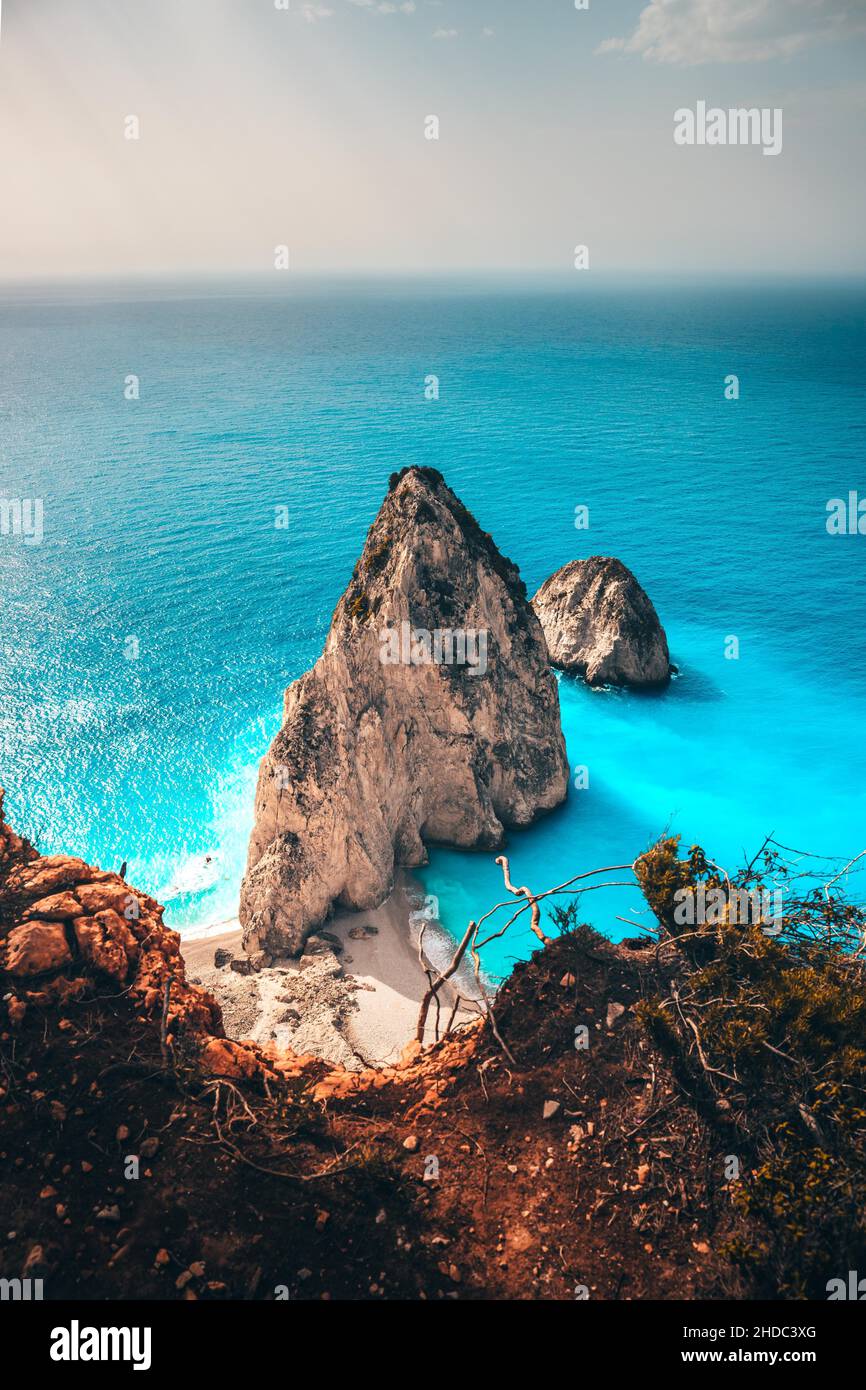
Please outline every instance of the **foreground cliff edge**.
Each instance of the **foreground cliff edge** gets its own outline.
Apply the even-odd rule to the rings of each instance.
[[[245,947],[256,964],[300,950],[308,934],[326,920],[336,905],[361,910],[382,904],[394,886],[395,868],[426,863],[425,841],[471,849],[494,849],[502,845],[506,828],[527,825],[565,800],[568,768],[555,679],[550,671],[545,639],[516,566],[504,558],[435,469],[411,468],[394,475],[346,592],[336,607],[323,654],[314,667],[286,690],[283,725],[260,767],[247,870],[239,900]]]
[[[696,848],[680,859],[676,840],[661,841],[633,867],[657,924],[646,940],[613,945],[582,925],[568,897],[543,901],[548,944],[516,969],[495,998],[496,1028],[479,1020],[426,1049],[410,1043],[399,1065],[360,1073],[224,1038],[214,1000],[188,983],[177,935],[163,926],[159,905],[113,875],[66,856],[40,857],[0,817],[0,1279],[39,1281],[44,1299],[435,1299],[826,1298],[866,1261],[862,1079],[866,1055],[866,990],[858,957],[866,914],[832,895],[798,893],[795,873],[782,939],[722,914],[714,925],[680,926],[674,906],[683,892],[723,892],[726,882]],[[733,882],[750,888],[785,873],[773,846]]]

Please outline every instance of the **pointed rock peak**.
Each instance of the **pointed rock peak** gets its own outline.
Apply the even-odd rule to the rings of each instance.
[[[382,509],[391,503],[407,509],[417,525],[443,523],[448,517],[459,531],[464,544],[489,564],[504,582],[515,586],[521,597],[526,597],[526,588],[516,565],[501,554],[490,534],[482,530],[476,519],[447,484],[442,474],[433,468],[412,466],[392,474],[389,480],[389,492]]]
[[[409,568],[417,578],[415,598],[427,595],[429,611],[437,610],[446,627],[451,616],[448,600],[450,580],[444,571],[462,567],[464,589],[473,565],[481,565],[499,579],[514,603],[521,605],[528,595],[517,566],[501,554],[489,533],[483,531],[474,517],[447,484],[441,473],[431,467],[410,466],[391,475],[387,494],[373,524],[343,600],[334,615],[341,628],[354,624],[362,627],[399,603],[401,593],[408,598],[405,581],[395,591],[395,581],[404,581]],[[412,616],[420,624],[420,614]]]
[[[545,634],[552,664],[563,671],[584,677],[588,683],[641,687],[664,685],[670,679],[671,667],[667,640],[653,604],[631,571],[614,557],[596,556],[568,563],[547,579],[531,601]]]
[[[322,657],[286,694],[283,726],[261,765],[247,871],[240,898],[246,945],[255,960],[296,951],[337,905],[363,910],[382,903],[394,886],[395,868],[425,863],[428,840],[468,848],[498,848],[507,826],[526,825],[564,799],[569,777],[555,681],[550,671],[543,634],[516,567],[502,555],[437,471],[416,466],[395,474],[343,597],[337,604]]]

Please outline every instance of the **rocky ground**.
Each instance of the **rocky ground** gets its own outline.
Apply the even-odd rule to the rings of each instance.
[[[159,906],[118,879],[67,857],[42,859],[0,822],[0,1278],[42,1278],[47,1299],[607,1299],[822,1296],[829,1273],[859,1268],[863,1256],[861,1087],[866,995],[850,945],[864,919],[819,903],[818,923],[842,932],[841,948],[801,936],[791,952],[759,932],[729,928],[612,945],[564,913],[547,926],[557,935],[514,971],[495,999],[495,1023],[467,1023],[438,1045],[409,1044],[394,1066],[342,1066],[267,1043],[230,1040],[211,994],[188,981],[177,936],[162,925]],[[663,922],[676,885],[702,865],[699,849],[683,862],[667,840],[641,859],[641,883]],[[325,958],[281,983],[288,1014],[309,971],[332,969]],[[731,1177],[732,1153],[743,1171]]]
[[[42,1274],[48,1297],[275,1298],[285,1288],[292,1298],[574,1298],[576,1288],[603,1299],[719,1293],[730,1274],[712,1251],[732,1219],[712,1138],[641,1035],[631,1009],[642,990],[641,956],[562,939],[519,969],[500,999],[499,1022],[511,1059],[477,1026],[419,1059],[411,1048],[402,1067],[370,1075],[315,1068],[290,1082],[200,1080],[182,1064],[164,1066],[156,1033],[115,998],[89,999],[57,1011],[31,1010],[4,1050],[0,1274]],[[588,1054],[574,1048],[575,1017],[588,1020],[593,1037]],[[129,1154],[140,1156],[139,1178],[125,1177]]]
[[[0,1277],[42,1278],[46,1298],[541,1298],[669,1296],[717,1291],[731,1274],[713,1250],[731,1222],[719,1146],[634,1016],[656,953],[615,948],[583,932],[565,934],[516,970],[497,1001],[498,1037],[477,1022],[432,1048],[410,1043],[394,1067],[351,1069],[281,1050],[278,1038],[261,1047],[225,1039],[216,1001],[187,980],[177,937],[162,925],[160,907],[113,876],[63,856],[43,860],[0,822],[0,960],[3,970],[0,1027]],[[326,954],[279,983],[287,1015],[299,1004],[298,990],[325,991],[333,968]],[[588,1029],[589,1048],[575,1048],[576,1025]]]

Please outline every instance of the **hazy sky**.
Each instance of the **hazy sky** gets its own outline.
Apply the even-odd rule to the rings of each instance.
[[[866,270],[864,126],[866,122],[866,0],[590,0],[588,12],[565,0],[295,0],[287,12],[270,0],[3,0],[0,66],[0,277],[269,270],[277,244],[289,245],[293,269],[342,271],[476,268],[569,268],[576,243],[588,244],[592,269],[802,270],[806,274]],[[782,107],[785,145],[776,159],[756,148],[677,147],[673,140],[673,111],[702,99],[715,106]],[[439,117],[440,140],[425,140],[425,117]],[[124,138],[129,115],[141,122],[138,141]]]

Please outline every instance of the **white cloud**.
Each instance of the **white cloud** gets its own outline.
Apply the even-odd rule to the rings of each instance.
[[[489,27],[482,28],[482,36],[488,38],[493,37],[495,32],[493,28]]]
[[[307,0],[301,7],[301,14],[303,19],[309,23],[314,23],[321,19],[329,18],[333,16],[333,10],[322,4],[314,3],[313,0]]]
[[[350,3],[373,12],[384,14],[393,14],[397,13],[414,14],[417,8],[416,0],[350,0]]]
[[[650,0],[640,15],[636,31],[628,38],[606,38],[595,51],[600,54],[618,52],[637,54],[651,61],[683,65],[695,65],[710,62],[754,62],[790,57],[814,42],[849,39],[866,33],[866,21],[861,0]]]
[[[439,40],[444,40],[456,38],[459,32],[455,29],[438,28],[433,34],[433,38]]]

